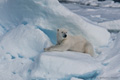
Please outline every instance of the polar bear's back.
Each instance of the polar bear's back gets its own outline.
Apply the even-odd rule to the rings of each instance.
[[[71,43],[69,50],[72,51],[80,52],[90,54],[92,56],[94,56],[94,52],[92,44],[88,41],[82,36],[81,35],[79,36],[69,36],[69,40],[68,38],[70,45]]]
[[[84,50],[85,45],[87,42],[87,40],[82,36],[69,36],[68,39],[71,45],[70,44],[70,49],[69,50],[71,51],[84,52],[85,48]]]

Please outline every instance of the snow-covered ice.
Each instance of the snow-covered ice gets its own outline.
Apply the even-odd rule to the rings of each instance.
[[[113,36],[116,38],[112,38],[109,32],[107,31],[108,27],[107,23],[103,22],[104,25],[96,23],[90,20],[89,20],[87,16],[81,16],[82,12],[78,15],[72,12],[75,12],[73,11],[79,12],[79,7],[69,6],[74,10],[70,10],[65,7],[56,0],[0,0],[0,80],[16,80],[14,79],[21,80],[97,80],[101,78],[105,78],[108,80],[115,78],[119,80],[120,67],[119,62],[119,51],[120,45],[119,47],[120,33],[116,36]],[[92,43],[95,47],[95,49],[98,48],[100,52],[98,57],[94,58],[87,54],[82,54],[84,53],[66,51],[64,52],[45,52],[43,51],[45,47],[48,47],[56,43],[56,29],[62,27],[66,28],[70,31],[69,33],[73,35],[77,35],[81,34]],[[92,18],[97,19],[102,19],[103,16],[100,14],[93,14],[89,13]],[[86,11],[91,12],[97,12],[96,8],[88,8],[88,6],[86,6],[87,10],[83,7]],[[118,22],[114,22],[114,25],[117,25],[116,29],[119,29],[118,25],[119,19]],[[109,27],[112,28],[112,22],[111,20],[111,24]],[[107,10],[107,8],[103,8],[106,9],[104,10],[103,11]],[[116,12],[120,12],[117,9]],[[112,17],[112,21],[113,19],[115,17]],[[93,0],[91,1],[95,1],[97,0]],[[89,3],[93,4],[92,2]],[[86,0],[89,1],[91,0]],[[107,19],[109,18],[104,18]]]
[[[1,17],[0,21],[1,25],[5,27],[5,29],[10,30],[12,28],[13,28],[22,23],[23,24],[28,24],[28,22],[37,26],[40,26],[40,28],[47,29],[54,31],[56,31],[56,29],[62,27],[67,28],[70,32],[71,34],[76,35],[82,34],[83,36],[96,46],[104,46],[108,44],[108,41],[110,37],[110,35],[106,29],[100,27],[100,26],[92,24],[90,21],[85,18],[81,16],[79,16],[73,13],[60,4],[57,0],[51,0],[53,1],[47,0],[28,0],[27,2],[22,0],[18,1],[20,0],[13,1],[15,0],[10,0],[12,1],[5,1],[0,9],[0,17]],[[7,14],[8,12],[9,14],[9,15]],[[95,32],[96,34],[96,35],[94,34]],[[32,8],[31,6],[32,4]],[[3,21],[4,19],[4,23]]]
[[[109,30],[118,30],[119,32],[120,28],[120,17],[119,19],[120,15],[120,13],[119,15],[120,11],[119,8],[110,8],[96,7],[92,7],[76,4],[71,4],[73,3],[66,4],[64,3],[62,4],[73,12],[79,15],[81,15],[88,18],[89,19],[93,21],[94,21],[94,23],[103,27]]]
[[[112,47],[102,54],[99,58],[103,57],[102,58],[102,62],[104,66],[105,64],[105,67],[103,69],[103,74],[100,75],[99,78],[101,77],[102,79],[102,77],[106,79],[107,80],[120,80],[120,64],[119,59],[120,61],[119,57],[120,59],[120,44],[119,46],[120,42],[120,32],[119,34],[118,32],[117,37],[113,44],[113,47]]]
[[[77,79],[77,77],[81,79],[93,79],[98,76],[99,73],[100,75],[101,66],[102,66],[100,62],[97,61],[89,55],[87,54],[80,53],[76,52],[69,52],[65,51],[67,52],[46,52],[41,54],[39,58],[39,61],[36,62],[34,67],[36,68],[32,70],[34,71],[33,72],[32,75],[33,79],[38,79],[42,78],[43,79],[58,80],[58,79],[62,80],[66,79],[68,80],[72,78],[72,77],[76,77]]]
[[[108,21],[100,23],[97,24],[101,26],[102,26],[109,30],[120,30],[120,20],[114,20],[112,21]]]
[[[63,5],[75,13],[79,15],[81,15],[88,18],[89,19],[95,22],[99,22],[100,23],[101,22],[115,20],[119,20],[120,14],[119,16],[120,11],[119,8],[111,8],[107,7],[109,8],[97,7],[87,6],[83,5],[70,3],[68,4],[63,3]],[[94,18],[90,16],[93,15],[101,15],[101,18]]]
[[[73,78],[75,77],[71,78],[71,80],[82,80],[84,79]]]
[[[14,57],[18,56],[18,53],[25,57],[32,57],[36,55],[36,53],[42,52],[43,50],[43,48],[48,47],[50,45],[50,41],[48,37],[41,31],[30,25],[21,25],[17,27],[18,28],[13,29],[4,35],[1,40],[0,43],[1,48],[0,49],[1,53],[8,53],[6,52],[12,53],[10,54],[16,56]]]
[[[98,7],[110,7],[111,9],[111,7],[115,8],[119,8],[120,6],[120,4],[117,2],[112,1],[114,0],[105,0],[101,1],[97,0],[60,0],[58,1],[64,2],[68,2],[77,3],[83,5],[91,6]]]
[[[23,80],[27,79],[28,76],[31,70],[31,66],[32,66],[31,64],[35,61],[36,57],[37,56],[41,53],[39,52],[43,52],[43,48],[47,47],[51,45],[51,43],[49,39],[43,32],[38,29],[35,29],[33,26],[29,25],[21,25],[16,28],[6,33],[2,38],[0,42],[0,74],[1,72],[0,76],[0,80],[13,80],[17,78],[19,80]]]

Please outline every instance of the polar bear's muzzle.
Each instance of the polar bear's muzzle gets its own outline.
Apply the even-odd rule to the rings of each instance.
[[[68,35],[64,34],[63,37],[66,38],[67,36]]]

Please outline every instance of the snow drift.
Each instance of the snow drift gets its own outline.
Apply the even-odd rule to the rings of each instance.
[[[73,13],[64,7],[56,0],[29,0],[25,1],[21,0],[4,0],[1,2],[0,15],[0,23],[3,30],[1,31],[0,32],[0,33],[4,33],[20,24],[30,24],[28,23],[35,25],[35,26],[39,26],[40,28],[49,30],[56,31],[57,28],[61,28],[62,27],[67,28],[70,32],[71,34],[76,35],[82,34],[87,39],[92,43],[97,46],[102,46],[107,45],[108,41],[109,41],[110,35],[107,31],[107,30],[91,23],[90,22],[90,21],[86,19],[81,16],[79,16]],[[55,42],[55,37],[54,40]]]
[[[5,51],[7,51],[13,55],[16,56],[18,55],[15,53],[20,53],[22,56],[27,57],[32,57],[36,55],[36,53],[39,53],[43,51],[43,48],[48,47],[50,44],[49,38],[41,31],[38,29],[37,29],[31,25],[21,25],[16,28],[12,30],[5,34],[5,36],[3,36],[0,42],[0,46],[3,48],[0,49],[1,53],[8,53]],[[28,54],[31,53],[33,54]]]
[[[38,60],[34,65],[35,65],[33,70],[32,73],[32,79],[42,79],[49,80],[47,79],[54,80],[69,80],[73,77],[75,77],[81,79],[86,79],[91,80],[97,77],[98,74],[100,74],[101,66],[101,64],[93,58],[91,57],[87,54],[86,55],[82,53],[72,52],[46,52],[41,54]]]
[[[120,80],[120,73],[119,75],[120,71],[120,64],[119,59],[120,61],[119,57],[120,59],[120,44],[119,46],[120,42],[120,33],[118,33],[116,40],[114,42],[112,47],[102,54],[102,55],[98,58],[102,60],[102,64],[104,65],[103,72],[99,77],[99,78],[107,80]]]
[[[41,53],[39,52],[43,52],[43,48],[46,47],[50,46],[51,44],[49,39],[43,32],[38,29],[35,28],[31,25],[21,25],[16,28],[8,32],[4,35],[0,41],[0,74],[1,72],[0,76],[0,80],[13,80],[17,78],[17,80],[27,80],[27,78],[29,75],[32,65],[31,65],[39,54]]]

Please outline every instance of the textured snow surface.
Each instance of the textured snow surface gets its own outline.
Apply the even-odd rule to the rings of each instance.
[[[102,26],[109,30],[120,30],[120,20],[115,20],[113,21],[108,21],[100,23],[98,23],[98,25]]]
[[[101,77],[102,78],[108,80],[120,80],[120,64],[119,59],[120,61],[119,57],[120,59],[120,44],[119,46],[120,42],[120,34],[119,32],[116,38],[116,39],[112,45],[112,47],[103,53],[99,58],[100,59],[102,59],[102,63],[105,67],[103,69],[103,74],[101,74],[99,78]]]
[[[119,48],[120,48],[119,44],[120,34],[116,35],[119,36],[114,40],[110,38],[110,34],[107,30],[107,29],[101,27],[95,24],[91,21],[85,18],[74,13],[73,13],[62,5],[56,0],[0,0],[0,80],[16,80],[14,79],[21,80],[94,80],[103,77],[107,77],[112,76],[114,77],[119,76],[120,69],[119,60]],[[51,45],[56,43],[56,29],[63,27],[68,29],[70,34],[74,35],[78,35],[81,34],[87,39],[95,46],[100,47],[100,52],[98,57],[96,58],[91,57],[90,55],[76,52],[71,52],[67,51],[63,52],[44,52],[44,48],[51,46]],[[113,42],[112,46],[108,45],[110,39],[112,43]]]
[[[33,26],[27,25],[29,26],[26,26],[22,25],[10,31],[3,36],[0,42],[0,74],[1,72],[0,76],[0,80],[13,80],[17,78],[19,80],[23,80],[27,79],[28,76],[31,70],[31,66],[32,66],[31,64],[35,61],[36,57],[37,56],[41,53],[39,52],[43,52],[43,48],[46,47],[50,46],[51,44],[50,40],[49,39],[43,32],[38,29],[34,29]]]
[[[119,8],[120,6],[120,4],[117,2],[112,1],[114,0],[102,0],[104,1],[100,0],[102,1],[94,0],[58,0],[64,2],[69,2],[76,3],[89,6],[100,7],[110,7],[111,9],[111,7],[115,8]]]
[[[68,80],[73,77],[78,77],[82,79],[92,79],[93,77],[95,78],[99,73],[100,75],[101,66],[100,62],[97,61],[89,55],[87,54],[80,53],[74,52],[51,52],[53,53],[49,52],[45,52],[40,55],[39,60],[40,61],[36,62],[35,70],[33,70],[33,79],[40,79],[40,78],[53,80],[54,79],[60,79],[64,78],[62,79],[64,80],[65,77]]]
[[[0,22],[2,29],[4,29],[5,30],[0,33],[4,33],[4,31],[7,31],[15,27],[20,24],[27,24],[29,23],[38,26],[43,29],[52,30],[54,32],[55,32],[57,28],[61,28],[62,27],[67,28],[70,32],[71,34],[76,35],[82,34],[83,36],[96,46],[103,46],[107,45],[110,37],[110,35],[106,29],[99,27],[101,26],[95,25],[85,18],[81,16],[79,16],[73,13],[60,4],[57,0],[26,0],[28,1],[20,0],[9,0],[7,1],[5,0],[2,5],[0,9]],[[55,37],[54,40],[55,42]],[[95,33],[97,34],[94,34]]]

